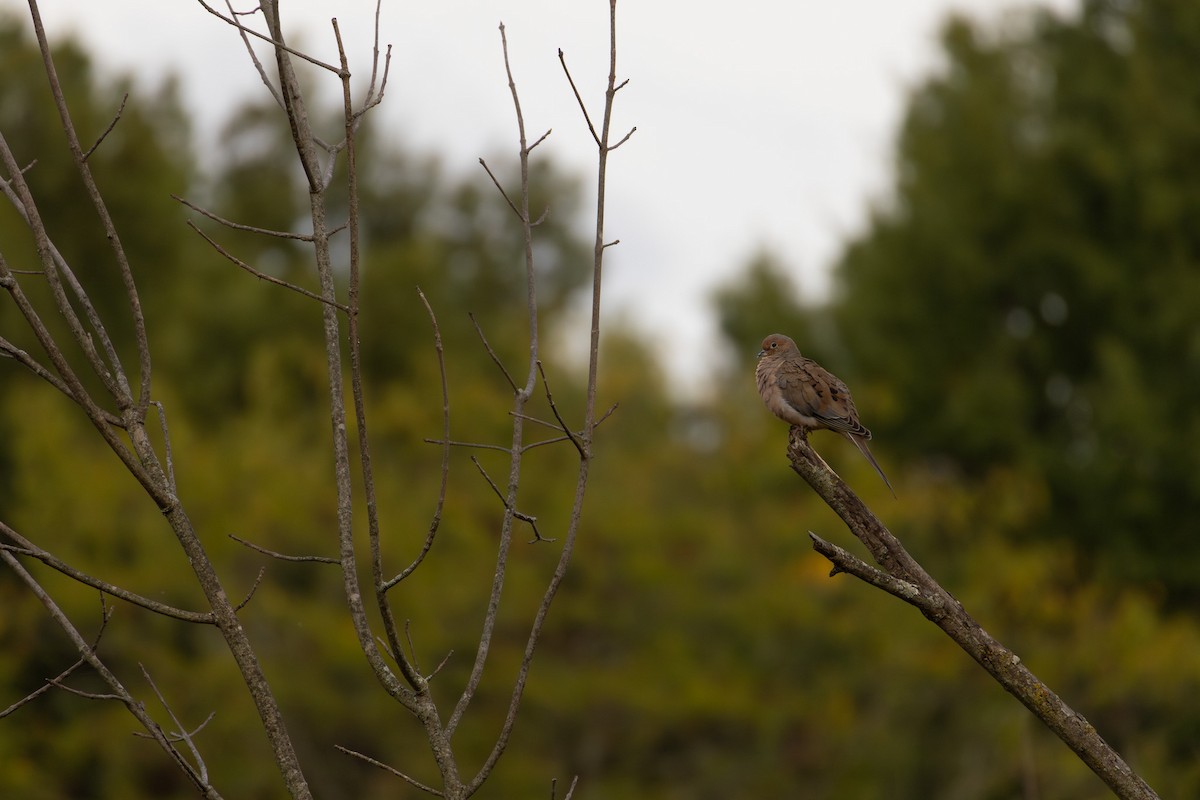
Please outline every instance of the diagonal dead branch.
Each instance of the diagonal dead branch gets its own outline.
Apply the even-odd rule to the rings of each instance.
[[[808,444],[806,430],[795,426],[790,429],[788,455],[792,467],[863,543],[887,576],[901,583],[887,582],[856,559],[845,559],[836,551],[830,550],[836,570],[840,568],[918,607],[926,618],[935,624],[1060,738],[1119,797],[1134,800],[1156,800],[1157,795],[1102,738],[1093,726],[1030,671],[1018,656],[987,633],[949,592],[930,576],[897,539],[837,475],[830,470]],[[822,540],[813,536],[814,545],[820,553]],[[904,584],[916,588],[915,595]]]

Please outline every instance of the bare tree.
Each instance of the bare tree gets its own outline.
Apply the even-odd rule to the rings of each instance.
[[[198,228],[191,226],[216,252],[237,266],[320,304],[327,372],[336,501],[337,557],[287,556],[239,539],[255,551],[286,560],[336,564],[341,572],[349,623],[379,688],[419,721],[439,771],[440,787],[426,785],[402,771],[346,747],[345,753],[387,770],[428,793],[449,798],[468,798],[484,784],[507,746],[520,707],[534,653],[552,603],[568,569],[581,523],[596,428],[612,410],[598,414],[596,400],[602,270],[607,247],[604,220],[607,159],[634,131],[614,142],[610,130],[618,83],[616,75],[616,1],[609,1],[609,73],[599,125],[594,123],[559,51],[559,59],[597,149],[596,210],[587,390],[582,422],[571,424],[555,403],[541,355],[535,261],[535,219],[530,207],[530,156],[550,132],[530,142],[509,60],[504,27],[500,26],[501,49],[517,122],[520,186],[510,193],[481,159],[481,164],[516,217],[524,238],[528,359],[516,378],[501,361],[477,323],[478,336],[511,390],[511,437],[506,444],[458,442],[451,438],[451,398],[447,388],[442,338],[432,304],[422,292],[441,371],[443,425],[436,442],[441,448],[441,481],[433,516],[403,568],[396,569],[383,544],[403,537],[385,536],[379,519],[367,418],[360,335],[360,277],[362,268],[356,136],[367,114],[384,98],[391,52],[379,52],[377,5],[374,55],[366,94],[355,100],[345,48],[336,18],[331,22],[339,63],[325,63],[287,45],[278,0],[265,0],[251,11],[237,11],[228,0],[223,10],[197,0],[210,13],[235,29],[288,126],[309,196],[311,233],[269,230],[222,218],[180,198],[189,208],[229,228],[303,242],[310,247],[318,288],[314,291],[260,273]],[[70,639],[80,658],[60,675],[0,713],[6,716],[53,688],[122,703],[204,797],[220,797],[191,731],[179,722],[147,671],[142,674],[173,723],[166,731],[97,652],[98,639],[88,640],[22,562],[30,557],[100,592],[104,623],[111,614],[105,598],[116,598],[183,622],[217,627],[254,702],[283,784],[294,799],[313,796],[282,711],[238,614],[258,588],[263,572],[243,600],[235,602],[202,545],[176,487],[168,418],[153,389],[151,346],[131,265],[88,161],[108,131],[86,150],[72,121],[36,0],[29,0],[31,21],[72,158],[116,259],[133,323],[137,365],[124,364],[105,323],[48,233],[21,166],[0,134],[0,159],[6,176],[0,188],[25,222],[36,244],[39,270],[12,269],[0,252],[0,281],[45,352],[48,364],[0,338],[0,351],[73,401],[164,517],[189,562],[209,608],[201,612],[176,608],[107,582],[55,556],[47,546],[52,531],[21,533],[0,520],[0,556]],[[454,447],[501,449],[508,455],[508,474],[497,481],[473,458],[482,479],[495,491],[502,509],[494,570],[471,672],[452,707],[439,707],[430,690],[435,671],[422,673],[389,592],[415,572],[435,548],[449,478],[450,450]],[[514,534],[527,525],[535,540],[560,541],[560,558],[533,613],[506,714],[489,754],[479,765],[463,764],[451,739],[470,709],[488,663]],[[556,443],[571,447],[579,458],[571,511],[565,530],[551,539],[517,503],[524,456],[532,448]],[[313,65],[341,85],[343,126],[339,142],[327,142],[315,133],[305,89],[297,75],[296,60]],[[342,161],[348,205],[346,219],[333,221],[327,196]],[[370,554],[369,578],[358,573],[354,515],[365,515]],[[105,681],[107,693],[84,693],[63,682],[86,665]],[[344,233],[349,266],[348,285],[340,292],[333,265],[337,237]],[[26,292],[25,283],[36,280],[49,286],[54,306],[39,309]],[[529,403],[541,391],[554,418],[541,419],[529,414]],[[65,322],[71,342],[58,341],[46,320],[50,315]],[[265,44],[274,58],[274,75],[256,56],[254,44]],[[531,424],[552,431],[549,439],[530,436]],[[345,376],[350,382],[351,409],[344,403]],[[383,636],[372,629],[372,615],[377,615]]]

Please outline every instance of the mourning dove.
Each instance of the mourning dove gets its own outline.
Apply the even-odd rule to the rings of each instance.
[[[852,441],[871,464],[894,495],[890,482],[874,458],[866,443],[872,433],[860,423],[853,400],[845,383],[812,360],[802,356],[793,340],[783,334],[771,334],[763,340],[758,356],[756,375],[758,390],[767,408],[784,421],[807,430],[824,429],[843,434]]]

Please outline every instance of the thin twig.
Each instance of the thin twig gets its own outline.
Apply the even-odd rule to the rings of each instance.
[[[540,360],[538,360],[537,365],[543,384],[547,401],[561,429],[575,447],[582,459],[585,455],[584,449],[582,444],[571,431],[562,417],[553,398],[544,368]]]
[[[207,767],[192,739],[191,735],[182,724],[143,664],[139,663],[139,667],[143,675],[162,706],[175,725],[180,739],[186,744],[192,755],[201,780],[204,784],[208,784],[208,776]]]
[[[503,374],[515,394],[520,391],[515,382],[491,346],[480,326],[473,313],[468,312],[468,316],[487,352],[493,361]]]
[[[537,518],[533,516],[520,511],[510,505],[497,485],[491,478],[476,457],[472,455],[471,460],[499,498],[507,510],[513,517],[530,525],[534,533],[534,538],[531,543],[539,541],[554,542],[555,538],[543,537],[537,526]]]
[[[206,728],[209,723],[215,718],[216,710],[210,712],[205,719],[187,734],[191,736],[195,736]],[[164,732],[169,742],[176,742],[180,741],[184,738],[179,734]],[[140,738],[152,738],[148,734],[138,731],[134,731],[133,736]]]
[[[506,446],[493,444],[441,439],[434,439],[426,437],[422,441],[426,443],[454,447],[464,447],[468,448],[493,450],[511,454],[511,448]]]
[[[404,631],[408,646],[409,652],[409,658],[414,668],[420,671],[419,662],[411,634],[411,620],[405,619]]]
[[[265,575],[266,568],[261,566],[255,580],[245,596],[241,602],[234,606],[234,611],[237,612],[244,608],[252,599],[259,587]]]
[[[518,217],[524,221],[520,211],[504,189],[484,159],[481,156],[478,160],[501,195],[510,208]]]
[[[88,160],[93,153],[115,127],[121,117],[129,97],[127,91],[123,96],[117,112],[106,128],[100,135],[95,142],[82,156],[83,160]]]
[[[225,17],[215,9],[210,6],[203,0],[196,0],[204,9],[219,19],[236,28],[244,34],[249,34],[267,43],[277,51],[282,51],[335,74],[340,74],[339,69],[331,65],[290,47],[279,40],[265,35],[243,25],[235,19]],[[256,58],[254,63],[258,64]]]
[[[435,789],[390,766],[357,751],[335,744],[336,749],[342,752],[388,772],[400,778],[418,789],[434,796],[444,796],[442,792]]]
[[[77,669],[85,664],[85,660],[81,658],[53,679],[47,679],[46,683],[9,707],[0,712],[0,719],[8,716],[24,705],[31,702],[38,697],[59,685]],[[101,617],[100,626],[90,646],[91,652],[95,653],[101,639],[109,621],[112,617],[113,611],[105,602],[103,593],[100,594]]]
[[[171,198],[207,218],[232,229],[271,237],[309,242],[313,241],[311,235],[292,232],[260,228],[231,221],[207,210],[178,195],[170,194]]]
[[[165,410],[162,402],[158,401],[151,401],[151,405],[155,407],[159,416],[161,432],[163,437],[164,445],[164,453],[167,478],[171,492],[177,493],[177,487],[175,475],[170,433],[168,427]]]
[[[929,598],[925,598],[917,585],[890,575],[882,570],[868,564],[844,549],[823,539],[813,532],[808,531],[814,548],[834,565],[830,577],[840,572],[846,572],[919,608],[932,611],[933,606]]]
[[[439,490],[434,512],[421,549],[410,564],[398,574],[383,584],[383,591],[387,591],[405,579],[417,569],[431,549],[439,529],[447,493],[450,462],[450,448],[456,444],[450,438],[450,407],[447,374],[444,355],[444,347],[437,319],[430,303],[421,289],[417,286],[417,293],[425,307],[431,322],[440,378],[442,397],[443,439],[435,443],[442,444],[442,454]],[[430,438],[424,441],[431,442]]]
[[[588,128],[597,146],[601,146],[601,140],[590,118],[585,104],[565,62],[565,56],[563,51],[560,47],[558,50],[558,57],[573,93],[582,112]]]
[[[261,272],[230,253],[197,226],[189,220],[186,224],[190,227],[216,250],[216,252],[238,267],[260,279],[298,293],[308,298],[328,305],[346,313],[350,312],[347,306],[332,299],[327,298],[291,283]]]
[[[335,558],[316,556],[297,556],[287,555],[256,545],[233,534],[227,534],[229,538],[255,551],[279,560],[293,562],[309,562],[333,564],[340,564],[339,559]]]
[[[0,355],[11,358],[24,366],[40,378],[48,383],[73,402],[78,402],[71,389],[64,381],[41,364],[26,352],[4,338],[0,337]],[[98,412],[107,424],[120,428],[125,428],[124,421],[119,417],[104,409],[98,407]],[[0,287],[4,287],[4,280],[0,277]],[[11,270],[14,274],[19,271]],[[39,270],[36,274],[41,275]]]

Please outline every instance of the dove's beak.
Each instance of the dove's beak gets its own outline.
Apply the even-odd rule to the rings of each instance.
[[[756,353],[756,358],[762,358],[765,354],[766,356],[766,350],[762,349],[761,349]]]

